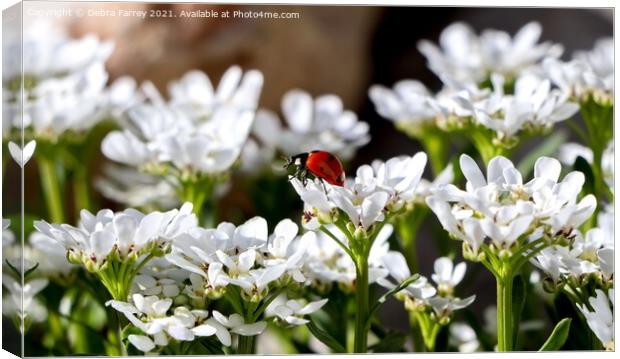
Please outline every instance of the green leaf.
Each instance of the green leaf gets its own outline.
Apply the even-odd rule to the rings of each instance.
[[[306,326],[310,331],[317,339],[337,353],[345,353],[346,349],[340,343],[324,330],[315,325],[313,321],[310,321]]]
[[[404,289],[412,283],[419,279],[420,275],[418,274],[414,274],[405,280],[396,287],[387,292],[381,296],[369,311],[368,316],[366,320],[366,325],[369,329],[371,322],[372,318],[381,305],[388,299],[399,292]]]
[[[377,343],[369,347],[370,350],[375,353],[386,353],[401,352],[403,351],[403,347],[407,338],[407,335],[403,333],[392,331],[390,331]]]
[[[512,304],[513,319],[512,321],[513,325],[513,350],[516,346],[519,328],[519,324],[525,303],[526,297],[526,288],[524,280],[522,275],[519,275],[514,278],[513,285],[512,296],[513,306]]]
[[[578,156],[573,166],[575,170],[583,173],[585,177],[585,182],[583,188],[583,193],[595,193],[594,185],[595,179],[594,172],[590,164],[587,160],[580,156]]]
[[[557,324],[551,334],[546,341],[542,346],[539,351],[556,351],[562,348],[568,337],[569,332],[571,323],[571,318],[564,318]]]
[[[564,132],[558,131],[549,136],[547,139],[531,151],[530,151],[528,155],[519,162],[517,168],[521,174],[525,177],[533,170],[535,162],[539,158],[543,156],[550,156],[556,153],[558,149],[562,144],[566,142],[567,136]]]

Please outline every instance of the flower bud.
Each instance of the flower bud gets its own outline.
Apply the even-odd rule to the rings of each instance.
[[[355,225],[353,223],[349,222],[346,225],[347,230],[351,233],[354,233],[356,229]]]
[[[358,227],[353,233],[354,238],[359,241],[362,241],[366,236],[366,231],[364,228],[360,227]]]
[[[78,265],[82,263],[81,255],[78,253],[72,250],[68,250],[70,251],[67,251],[67,259],[69,263]]]
[[[450,322],[450,317],[448,316],[441,316],[443,317],[439,318],[439,322],[438,322],[441,326],[445,326],[449,324]]]
[[[548,277],[543,279],[542,284],[543,290],[548,293],[555,293],[560,287],[559,283],[555,283],[551,278]]]
[[[320,224],[329,224],[333,223],[333,218],[331,213],[327,212],[328,213],[325,212],[317,211],[317,217]]]
[[[506,249],[501,249],[499,252],[499,256],[500,260],[507,260],[512,256],[512,252],[510,250]]]
[[[175,306],[180,306],[188,304],[190,302],[190,298],[185,294],[178,294],[173,300],[173,302]]]

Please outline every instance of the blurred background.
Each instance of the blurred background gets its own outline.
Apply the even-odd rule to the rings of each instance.
[[[94,32],[104,40],[113,39],[116,46],[107,66],[111,81],[120,76],[129,75],[138,81],[151,80],[165,94],[167,84],[192,69],[204,70],[215,84],[230,65],[237,64],[246,69],[259,69],[265,79],[260,106],[279,112],[281,96],[292,88],[304,89],[314,96],[330,93],[340,96],[346,107],[356,112],[361,120],[370,123],[371,142],[360,150],[347,169],[350,174],[361,164],[402,154],[412,154],[422,149],[420,145],[395,129],[392,123],[378,116],[366,93],[371,84],[393,85],[396,81],[407,78],[418,79],[433,90],[440,90],[440,81],[426,68],[425,59],[416,48],[419,39],[429,39],[436,42],[441,31],[455,21],[466,21],[478,31],[488,28],[503,30],[513,34],[529,21],[539,21],[543,26],[542,40],[563,44],[565,60],[576,50],[591,49],[596,38],[613,35],[613,9],[489,8],[350,6],[242,6],[238,5],[115,3],[81,3],[80,8],[137,10],[141,9],[210,10],[255,10],[299,12],[299,19],[279,20],[253,19],[155,18],[148,19],[112,17],[63,18],[64,24],[75,37]],[[469,310],[483,324],[483,310],[495,302],[495,288],[491,275],[468,262],[468,277],[460,286],[463,297],[475,293],[478,297]],[[247,193],[237,190],[233,180],[233,187],[219,203],[222,220],[237,220],[233,214],[240,208],[245,217],[263,214],[255,212]],[[419,234],[418,247],[421,274],[430,276],[434,259],[443,254],[434,241],[433,231]],[[13,190],[19,179],[18,166],[12,162],[6,167],[3,206],[5,212],[15,212],[19,207],[19,193]],[[399,302],[384,307],[381,315],[386,327],[404,331],[408,325],[408,318]],[[28,166],[25,175],[25,193],[26,207],[39,208],[40,193],[35,166]],[[101,208],[120,208],[117,204],[98,197]],[[51,2],[36,5],[54,8],[79,5]],[[105,161],[100,153],[99,165]]]

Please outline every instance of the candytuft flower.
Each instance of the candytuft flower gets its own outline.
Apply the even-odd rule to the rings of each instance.
[[[584,316],[590,328],[603,345],[606,350],[613,351],[615,346],[614,344],[613,317],[612,308],[614,300],[614,290],[610,288],[608,295],[598,288],[594,297],[589,298],[589,302],[594,311],[590,311],[585,305],[577,305],[579,309]]]
[[[67,259],[72,263],[81,265],[101,278],[115,300],[125,300],[129,289],[116,284],[116,282],[129,283],[139,269],[153,257],[160,257],[169,252],[173,241],[179,236],[197,225],[197,218],[191,213],[192,205],[187,203],[179,210],[175,209],[167,212],[154,212],[147,214],[131,209],[115,213],[110,210],[101,210],[95,216],[86,210],[82,211],[79,227],[62,224],[50,224],[43,220],[35,222],[35,228],[44,235],[56,241],[65,247]]]
[[[545,57],[558,58],[562,53],[562,46],[548,42],[538,43],[542,30],[541,26],[536,22],[531,22],[522,27],[513,37],[502,31],[487,29],[477,36],[471,27],[464,23],[457,22],[444,29],[440,36],[438,46],[427,40],[423,40],[418,43],[418,49],[426,57],[429,68],[444,82],[454,81],[464,83],[481,83],[488,79],[491,73],[498,73],[505,76],[514,77],[526,69],[538,65]]]

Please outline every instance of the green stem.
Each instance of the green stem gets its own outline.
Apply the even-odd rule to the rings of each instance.
[[[325,227],[321,225],[320,230],[334,240],[352,259],[354,259],[354,255],[353,254],[347,246],[343,243],[332,233]]]
[[[254,341],[255,337],[253,336],[239,336],[238,343],[238,354],[253,354],[254,352]]]
[[[354,352],[359,353],[366,353],[367,349],[367,338],[368,330],[366,324],[368,313],[369,290],[368,273],[368,261],[367,256],[359,256],[356,266],[357,275],[356,282],[356,308],[355,327],[354,348]]]
[[[86,168],[80,168],[76,170],[74,181],[75,208],[77,218],[79,218],[79,213],[82,209],[91,210],[91,198],[89,188],[88,178],[88,174]]]
[[[108,319],[108,331],[113,331],[113,336],[109,339],[111,340],[113,339],[117,350],[116,355],[119,356],[128,356],[127,351],[125,346],[122,340],[122,334],[121,313],[112,308],[106,306],[106,312]]]
[[[186,181],[182,183],[182,187],[179,196],[182,202],[191,202],[193,205],[193,211],[200,223],[204,224],[202,214],[207,199],[211,197],[215,186],[211,179],[207,178],[202,180],[198,180]]]
[[[513,326],[512,319],[512,299],[513,275],[506,275],[505,277],[496,277],[497,293],[497,336],[498,342],[497,349],[501,352],[505,352],[513,350],[513,335],[512,330]]]
[[[416,316],[414,313],[410,313],[409,317],[410,321],[410,326],[412,341],[413,341],[414,351],[419,352],[423,352],[425,347],[424,340],[421,332],[421,328],[419,324]]]
[[[499,145],[494,144],[492,138],[493,134],[488,131],[478,128],[473,128],[466,133],[483,160],[485,164],[488,164],[493,157],[500,155],[506,155],[508,151],[503,147]]]
[[[425,131],[424,135],[419,138],[429,158],[434,177],[441,173],[446,166],[447,155],[449,150],[448,141],[446,141],[445,133],[437,129],[434,129]]]
[[[395,221],[395,226],[401,245],[403,254],[412,273],[418,272],[418,262],[416,246],[417,232],[421,224],[428,214],[428,209],[422,206],[416,207],[404,215],[397,217]]]
[[[419,326],[423,342],[424,345],[419,347],[424,350],[422,351],[433,352],[435,349],[435,345],[437,336],[439,332],[441,326],[435,321],[431,319],[428,313],[422,312],[416,312],[414,314]]]
[[[48,211],[49,219],[55,223],[64,223],[64,217],[62,199],[60,184],[54,168],[54,161],[46,156],[39,156],[37,160],[39,169],[39,174],[41,178],[44,195]]]

